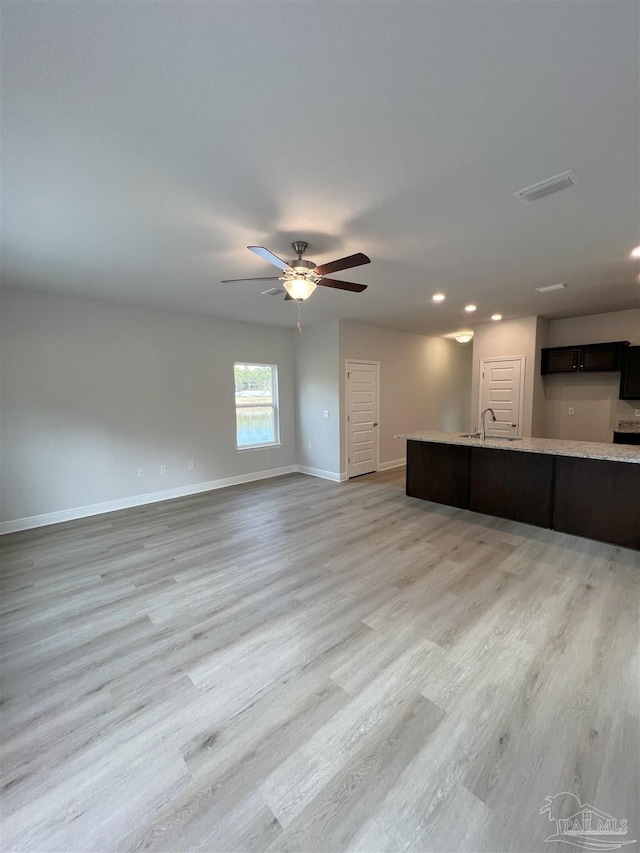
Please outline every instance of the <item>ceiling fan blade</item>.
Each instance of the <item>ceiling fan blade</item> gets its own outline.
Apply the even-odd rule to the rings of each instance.
[[[280,277],[270,277],[248,278],[230,280],[222,280],[221,284],[222,283],[230,283],[248,281],[265,281],[280,280]]]
[[[332,279],[326,278],[322,278],[318,283],[318,285],[354,292],[363,292],[367,287],[367,285],[360,284]]]
[[[248,246],[247,248],[265,260],[282,270],[292,270],[293,268],[285,261],[281,259],[264,247],[256,246]]]
[[[357,253],[316,267],[315,272],[319,275],[325,275],[329,274],[350,268],[370,263],[370,258],[362,253]]]

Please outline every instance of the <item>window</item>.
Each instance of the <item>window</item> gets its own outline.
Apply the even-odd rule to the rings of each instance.
[[[237,363],[234,365],[236,418],[236,433],[237,449],[243,449],[278,444],[279,437],[277,383],[277,367],[273,365]]]

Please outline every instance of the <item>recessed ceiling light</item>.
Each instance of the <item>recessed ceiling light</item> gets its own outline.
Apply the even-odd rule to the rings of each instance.
[[[541,293],[545,293],[547,292],[559,290],[566,289],[565,283],[556,283],[558,284],[544,286],[535,288],[535,290]]]
[[[491,316],[491,320],[496,321],[502,320],[502,314],[496,313]]]
[[[477,308],[477,306],[473,304],[470,304],[466,305],[464,310],[469,313],[474,312]]]
[[[443,293],[437,293],[432,296],[432,300],[435,302],[440,302],[444,301],[446,297]]]
[[[460,343],[467,343],[473,339],[473,331],[464,332],[454,336],[456,341]]]
[[[640,258],[640,245],[632,249],[631,256],[635,258]]]

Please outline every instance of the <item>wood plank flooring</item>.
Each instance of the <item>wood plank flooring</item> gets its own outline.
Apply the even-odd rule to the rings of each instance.
[[[337,484],[298,474],[14,535],[0,539],[2,563],[2,850],[7,851],[463,851],[467,853],[568,850],[566,842],[544,842],[557,831],[550,815],[540,813],[546,799],[564,791],[628,824],[627,842],[640,838],[638,774],[639,698],[638,619],[640,553],[408,498],[401,469]],[[575,800],[554,801],[555,816],[568,817]]]

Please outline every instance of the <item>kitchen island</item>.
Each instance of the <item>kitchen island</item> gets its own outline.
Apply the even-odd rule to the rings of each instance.
[[[434,431],[423,431],[395,436],[407,440],[406,494],[410,496],[636,549],[640,549],[640,449],[632,446],[531,438],[512,440],[488,437],[484,443],[480,438]]]

